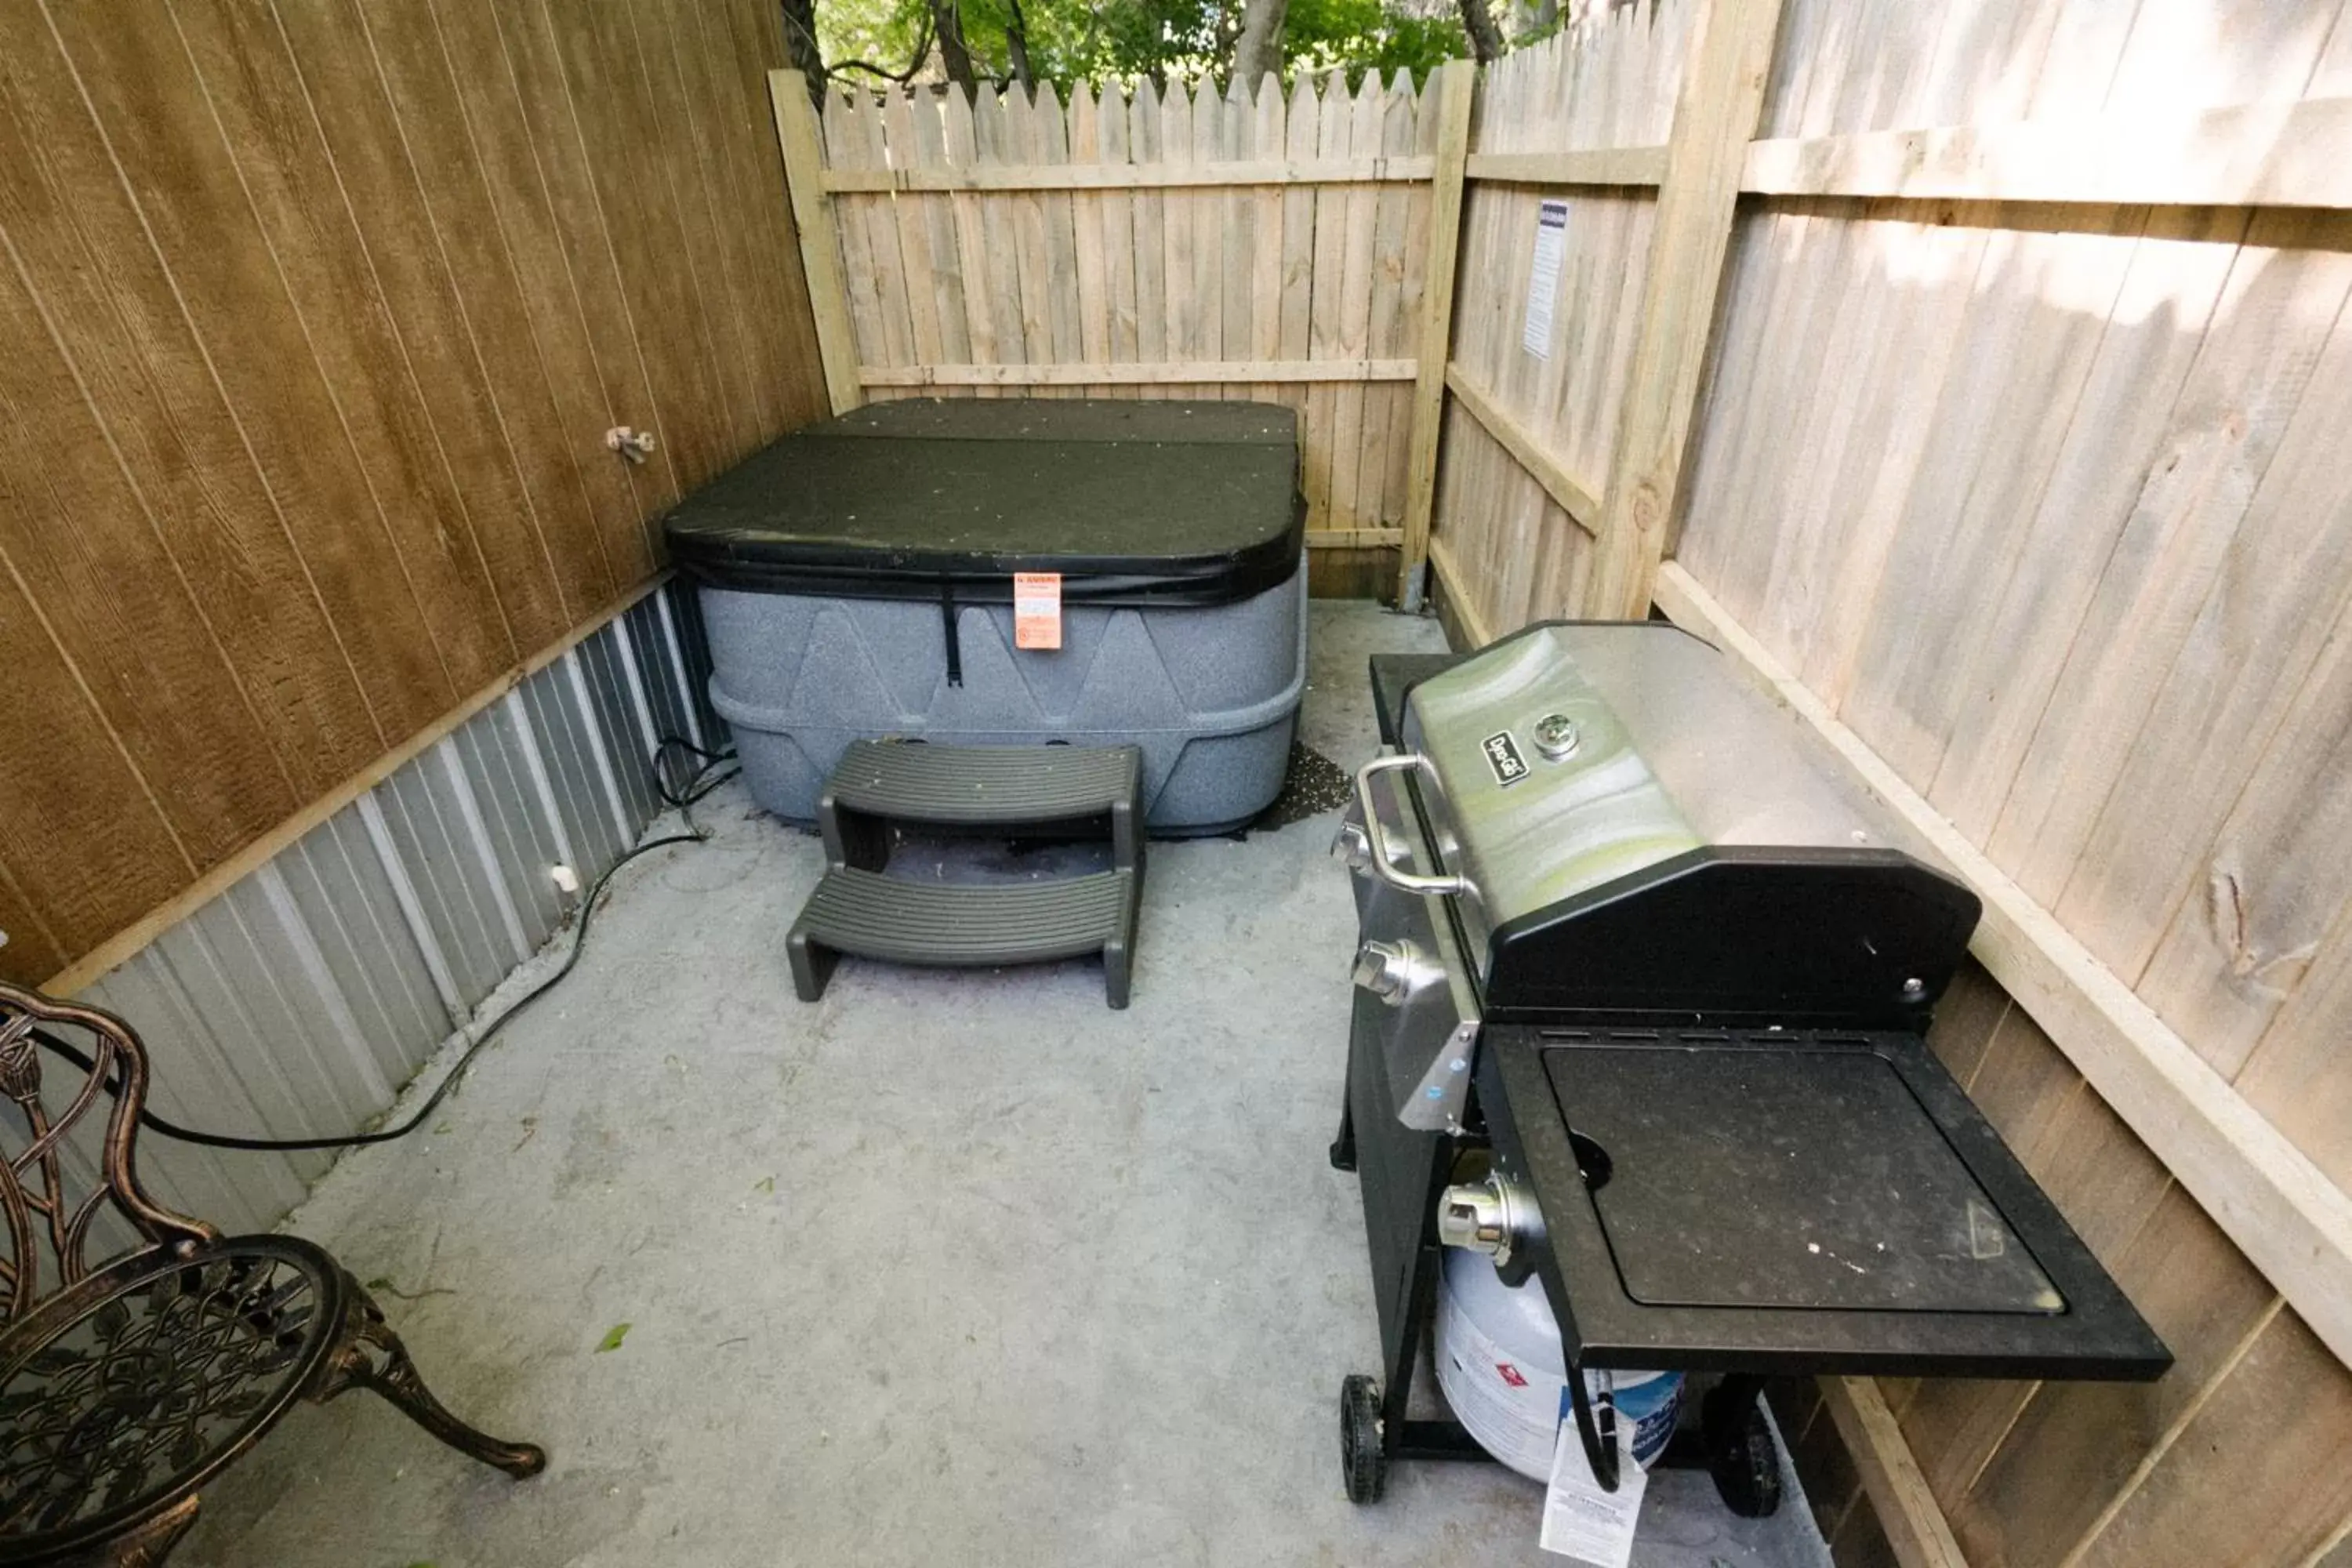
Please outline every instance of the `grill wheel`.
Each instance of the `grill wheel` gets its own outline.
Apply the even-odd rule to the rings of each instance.
[[[1378,1503],[1383,1496],[1388,1462],[1383,1441],[1380,1388],[1376,1381],[1367,1374],[1349,1374],[1343,1379],[1339,1401],[1343,1470],[1349,1500],[1359,1505]]]

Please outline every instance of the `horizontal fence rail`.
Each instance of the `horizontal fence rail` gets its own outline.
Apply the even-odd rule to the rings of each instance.
[[[1434,457],[1433,401],[1422,391],[1440,379],[1454,224],[1432,220],[1459,196],[1461,137],[1449,162],[1442,144],[1448,113],[1466,126],[1469,81],[1459,68],[1417,90],[1408,79],[1297,84],[1290,92],[1152,86],[1040,93],[834,92],[816,111],[800,79],[779,72],[773,93],[836,412],[870,398],[929,395],[1239,398],[1285,403],[1299,415],[1308,544],[1318,550],[1397,550],[1414,538],[1414,496],[1425,535],[1429,485],[1413,455]]]
[[[1822,1479],[1839,1557],[2056,1564],[2334,1561],[2352,1534],[2352,476],[2339,451],[2352,412],[2352,19],[2340,1],[2074,8],[2042,0],[1864,8],[1832,0],[1711,1],[1616,14],[1489,68],[1465,163],[1461,290],[1452,315],[1430,559],[1457,640],[1478,644],[1541,616],[1642,615],[1654,603],[1748,666],[1950,857],[1989,900],[1973,976],[1944,1004],[1937,1047],[2180,1358],[2152,1389],[1960,1383],[1841,1385],[1784,1412],[1806,1453],[1846,1436],[1857,1465]]]

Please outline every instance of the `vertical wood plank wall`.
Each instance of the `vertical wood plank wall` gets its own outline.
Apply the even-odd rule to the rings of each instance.
[[[1049,86],[1034,95],[982,88],[976,100],[930,89],[832,92],[822,111],[823,178],[838,246],[863,397],[962,395],[1239,398],[1283,402],[1300,415],[1309,542],[1317,548],[1318,591],[1387,592],[1407,510],[1409,439],[1439,118],[1434,92],[1401,74],[1390,84],[1368,75],[1351,95],[1339,78],[1250,94],[1238,85],[1079,86],[1065,106]]]
[[[2340,1187],[2352,1176],[2352,212],[2238,205],[1790,196],[1761,197],[1739,225],[1675,553],[1680,565],[1916,792],[2008,874]],[[2319,1563],[2352,1531],[2352,1375],[2024,1012],[1982,978],[1944,1010],[1944,1056],[2180,1358],[2152,1387],[1958,1383],[1888,1385],[1887,1395],[1958,1540],[1978,1563]],[[2136,127],[2145,144],[2142,190],[2193,172],[2200,110],[2352,95],[2352,21],[2339,3],[2065,7],[2035,0],[1886,7],[1790,0],[1760,138],[1803,142],[1915,128],[2063,121]]]
[[[1685,0],[1668,0],[1658,12],[1629,7],[1601,26],[1510,54],[1488,70],[1475,121],[1462,245],[1463,288],[1457,296],[1432,559],[1452,612],[1477,640],[1585,601],[1598,553],[1596,542],[1647,285],[1659,181],[1696,7]],[[1550,325],[1539,353],[1526,344],[1538,209],[1549,200],[1567,206],[1561,263],[1549,294]]]
[[[1720,289],[1668,547],[1677,574],[2044,910],[2207,1077],[2193,1092],[2248,1108],[2274,1137],[2243,1161],[2340,1217],[2352,1173],[2352,17],[2338,0],[2252,6],[2191,0],[2095,7],[2023,0],[1897,5],[1786,0]],[[1944,1006],[1936,1042],[1952,1068],[2176,1351],[2177,1370],[2150,1387],[1940,1382],[1881,1387],[1958,1543],[1978,1564],[2341,1563],[2352,1545],[2352,1372],[2281,1292],[2240,1245],[2262,1222],[2204,1205],[2113,1108],[2021,1002],[1976,969]],[[1628,312],[1639,309],[1675,83],[1673,5],[1511,56],[1487,72],[1472,153],[1459,299],[1433,552],[1447,617],[1472,642],[1546,616],[1615,613],[1590,590],[1627,393]],[[1842,1563],[1897,1561],[1812,1388],[1779,1395]],[[1538,199],[1566,200],[1570,232],[1548,358],[1522,345]]]
[[[0,975],[41,982],[647,581],[657,563],[647,518],[703,476],[822,408],[822,386],[768,106],[764,74],[784,58],[776,8],[761,0],[0,0]],[[615,424],[655,434],[652,461],[630,468],[603,444]]]

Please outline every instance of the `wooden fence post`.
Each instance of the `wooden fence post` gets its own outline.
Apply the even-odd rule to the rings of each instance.
[[[1410,427],[1410,447],[1398,593],[1399,606],[1411,611],[1419,608],[1426,569],[1440,434],[1443,419],[1471,115],[1476,82],[1475,68],[1468,61],[1453,61],[1438,68],[1431,82],[1439,94],[1440,128],[1436,142],[1424,293],[1421,304],[1418,363]]]
[[[824,162],[819,124],[803,72],[779,68],[769,73],[771,96],[832,413],[839,415],[859,406],[863,400],[857,351],[828,197],[823,186]]]
[[[1701,0],[1666,153],[1634,356],[1609,470],[1596,559],[1582,613],[1596,617],[1645,617],[1675,500],[1725,263],[1747,151],[1758,126],[1783,0]]]

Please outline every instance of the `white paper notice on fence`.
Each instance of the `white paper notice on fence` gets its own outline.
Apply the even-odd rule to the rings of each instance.
[[[1619,1487],[1614,1493],[1603,1490],[1594,1477],[1573,1418],[1560,1422],[1542,1518],[1539,1548],[1591,1568],[1628,1568],[1647,1476],[1631,1453],[1630,1425],[1619,1430]]]
[[[1524,351],[1540,359],[1549,359],[1554,321],[1555,302],[1563,259],[1568,207],[1564,201],[1548,200],[1540,204],[1522,337]]]

